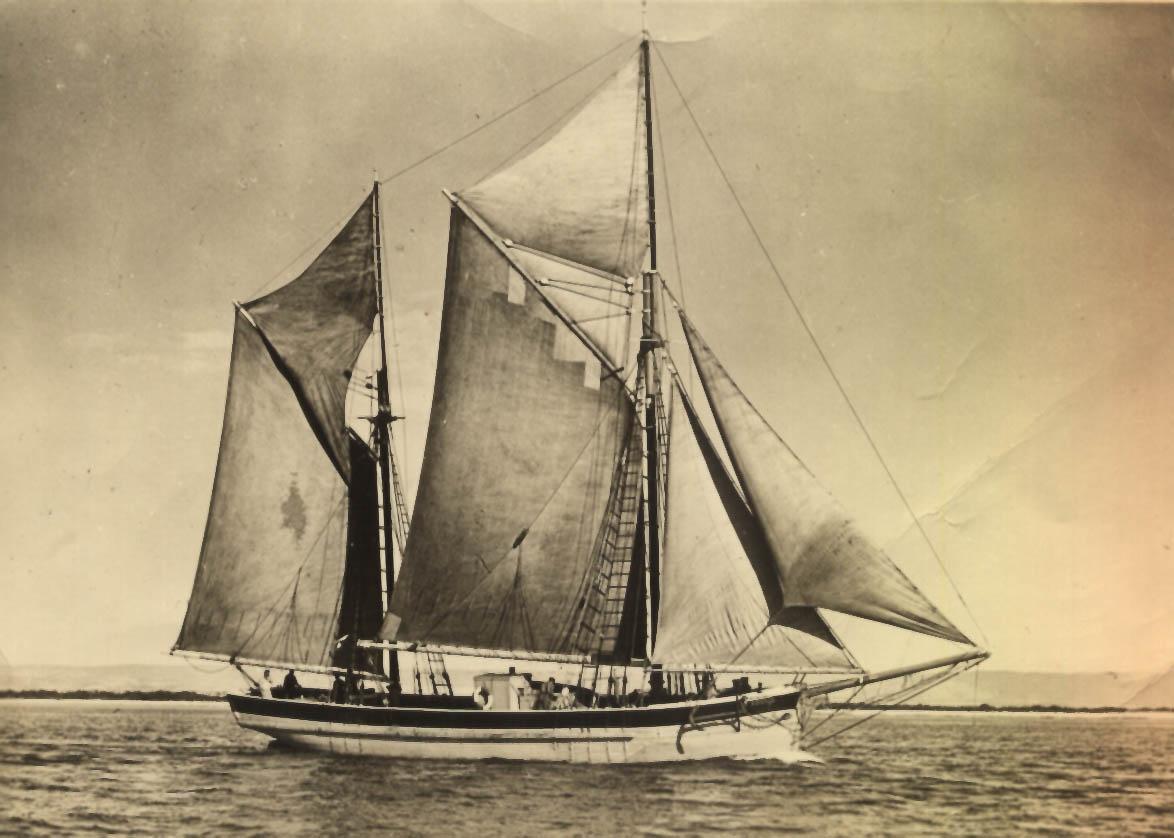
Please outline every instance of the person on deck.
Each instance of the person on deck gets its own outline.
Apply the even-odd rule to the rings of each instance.
[[[718,698],[718,692],[715,679],[712,674],[707,674],[705,677],[703,691],[703,697],[706,699]]]
[[[664,673],[658,669],[651,672],[650,681],[650,685],[646,703],[650,704],[667,702],[671,697],[665,686],[664,679]]]
[[[256,683],[259,694],[262,698],[272,698],[273,683],[270,678],[270,670],[265,669],[260,680]]]
[[[538,709],[545,710],[554,709],[556,704],[557,688],[555,679],[552,675],[543,685],[539,696]]]
[[[283,681],[282,688],[284,698],[291,699],[296,699],[300,697],[301,693],[300,685],[293,670],[289,670]]]
[[[347,686],[341,674],[336,674],[335,678],[332,685],[330,695],[330,702],[338,704],[346,703],[347,699]]]
[[[555,708],[560,710],[571,709],[576,705],[576,698],[568,686],[564,686],[559,695]]]

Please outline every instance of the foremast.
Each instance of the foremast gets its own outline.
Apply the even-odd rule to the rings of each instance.
[[[377,410],[372,420],[379,477],[380,551],[384,577],[383,592],[383,611],[387,613],[395,583],[395,567],[393,541],[401,552],[405,549],[409,519],[393,446],[391,424],[400,417],[393,415],[390,399],[383,274],[382,229],[380,182],[375,180],[373,190],[373,250],[379,345],[379,356],[376,377]],[[398,652],[391,648],[388,652],[388,676],[393,684],[399,684]]]

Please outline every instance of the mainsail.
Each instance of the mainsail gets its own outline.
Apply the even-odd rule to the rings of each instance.
[[[415,511],[401,571],[380,637],[386,640],[552,654],[582,653],[584,610],[595,595],[589,589],[616,547],[615,521],[630,529],[636,524],[620,513],[625,456],[635,419],[629,395],[621,379],[628,346],[633,273],[640,269],[646,248],[640,63],[634,59],[600,87],[592,98],[541,146],[453,199],[449,251],[435,392]]]
[[[793,669],[852,670],[855,665],[814,608],[786,606],[760,526],[747,507],[703,427],[687,395],[675,381],[678,399],[671,413],[667,492],[667,515],[660,573],[661,604],[654,660],[667,666],[706,663]]]
[[[371,332],[376,309],[372,218],[374,197],[369,197],[317,259],[291,283],[237,309],[226,409],[210,509],[193,590],[176,649],[226,657],[316,666],[330,665],[336,638],[350,629],[339,626],[340,602],[347,572],[348,524],[358,532],[371,532],[374,484],[365,465],[355,499],[348,492],[352,456],[344,416],[347,387],[358,353]],[[369,578],[373,561],[378,580],[378,553],[369,550],[370,536],[360,537],[369,548],[352,550],[352,566]],[[365,606],[356,599],[346,619],[353,624]]]
[[[502,250],[456,205],[451,220],[449,258],[434,397],[413,525],[382,638],[480,648],[559,653],[573,652],[576,621],[593,561],[633,409],[622,384],[553,312],[547,301],[513,266]]]
[[[749,402],[682,311],[681,320],[695,365],[749,508],[761,524],[782,592],[784,606],[822,607],[965,644],[971,642],[938,611],[883,552],[867,542],[837,503]]]

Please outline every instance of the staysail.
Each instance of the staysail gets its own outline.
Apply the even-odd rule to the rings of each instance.
[[[882,551],[868,543],[842,509],[749,402],[682,311],[681,320],[694,362],[727,450],[751,511],[762,526],[786,606],[822,607],[949,640],[967,643],[971,642],[938,611]]]
[[[508,261],[501,250],[459,207],[454,205],[435,391],[412,529],[382,637],[393,640],[554,653],[570,653],[575,639],[575,620],[594,559],[632,410],[623,386]]]
[[[850,671],[855,665],[815,609],[802,606],[784,608],[782,594],[760,526],[746,506],[680,384],[675,382],[677,401],[671,412],[665,535],[661,554],[659,627],[653,660],[666,666],[705,663],[786,668]]]
[[[290,284],[237,309],[225,416],[209,514],[192,594],[176,649],[239,658],[316,666],[330,665],[338,630],[348,543],[348,510],[360,515],[365,504],[350,504],[347,484],[352,468],[344,411],[347,385],[360,349],[370,335],[376,310],[373,250],[372,200],[370,196],[316,260]],[[356,527],[370,527],[370,522],[354,521]],[[369,550],[361,561],[372,562]]]

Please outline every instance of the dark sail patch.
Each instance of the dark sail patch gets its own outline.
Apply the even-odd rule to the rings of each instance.
[[[289,492],[281,507],[281,511],[283,516],[282,527],[292,531],[297,541],[300,542],[305,531],[307,520],[305,504],[298,489],[296,473],[289,484]]]

